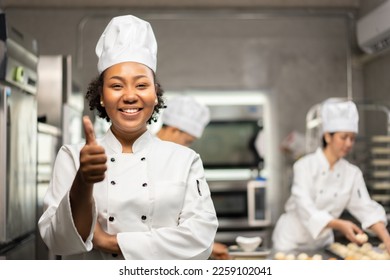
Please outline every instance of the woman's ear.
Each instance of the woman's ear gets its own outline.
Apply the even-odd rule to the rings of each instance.
[[[330,143],[331,139],[331,134],[329,133],[325,133],[324,136],[325,141],[328,145]]]

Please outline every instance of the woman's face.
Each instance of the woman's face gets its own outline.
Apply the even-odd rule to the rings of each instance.
[[[326,149],[327,149],[337,158],[342,158],[346,156],[351,150],[355,142],[356,137],[356,133],[350,132],[337,132],[332,135],[328,133],[325,134],[325,140],[327,143]]]
[[[145,132],[147,128],[147,122],[153,113],[154,107],[157,103],[157,98],[154,80],[154,76],[152,70],[146,66],[142,64],[134,62],[124,62],[112,66],[105,71],[103,82],[103,91],[101,99],[104,105],[106,111],[112,123],[111,129],[116,136],[128,137],[130,135],[138,136]]]
[[[176,128],[169,130],[172,132],[169,134],[170,138],[166,140],[188,147],[190,147],[192,144],[196,139],[195,137],[187,133]]]

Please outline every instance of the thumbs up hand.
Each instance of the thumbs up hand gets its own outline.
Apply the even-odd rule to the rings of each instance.
[[[83,126],[85,134],[86,140],[86,144],[93,145],[97,145],[95,135],[92,123],[89,117],[87,116],[83,116]]]
[[[91,186],[95,183],[99,182],[103,180],[105,176],[105,172],[107,169],[106,163],[107,159],[104,148],[97,143],[94,132],[92,123],[88,116],[83,116],[83,124],[86,140],[85,146],[81,149],[80,154],[80,165],[79,172],[84,183],[85,184]]]

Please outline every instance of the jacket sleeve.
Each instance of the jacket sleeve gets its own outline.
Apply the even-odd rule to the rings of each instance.
[[[93,247],[92,242],[92,235],[95,224],[92,225],[90,234],[85,243],[81,238],[76,229],[73,221],[69,197],[69,192],[73,182],[79,164],[78,153],[69,147],[63,146],[58,153],[54,167],[51,181],[43,202],[44,212],[40,218],[38,224],[41,237],[53,254],[60,255],[68,255],[90,251]],[[95,206],[93,212],[94,217],[92,221],[96,221],[97,211]]]
[[[347,207],[348,211],[360,221],[363,229],[366,229],[378,222],[384,222],[387,226],[387,221],[386,214],[384,208],[380,204],[373,200],[371,198],[366,187],[362,173],[358,168],[356,174],[354,177],[353,187],[352,189],[351,198],[348,203]]]
[[[327,224],[334,218],[325,210],[318,209],[315,203],[315,183],[314,172],[310,170],[314,168],[310,161],[306,160],[307,161],[298,161],[294,166],[294,179],[292,189],[292,196],[294,200],[297,213],[303,225],[314,239],[316,239],[321,235]]]
[[[192,162],[186,184],[187,184],[184,199],[179,197],[174,199],[183,199],[183,206],[177,222],[176,226],[156,228],[152,228],[147,232],[125,232],[117,234],[118,242],[125,259],[207,259],[210,255],[218,225],[215,210],[212,202],[208,185],[204,177],[204,172],[201,160],[197,154]]]

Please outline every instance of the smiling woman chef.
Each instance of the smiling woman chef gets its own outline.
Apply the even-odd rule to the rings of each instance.
[[[383,207],[369,197],[361,171],[343,158],[349,153],[353,146],[358,128],[358,114],[356,106],[352,101],[338,102],[332,98],[323,103],[322,110],[323,132],[323,148],[318,148],[316,152],[305,156],[294,164],[294,177],[291,195],[285,206],[286,213],[281,216],[276,225],[273,234],[273,247],[279,251],[302,250],[310,250],[319,249],[331,244],[334,240],[332,230],[337,230],[344,234],[348,240],[360,244],[361,242],[356,235],[364,233],[359,227],[350,221],[339,218],[345,208],[358,219],[364,229],[370,229],[375,232],[385,245],[390,254],[390,236],[386,229],[387,219]]]
[[[44,199],[45,211],[39,221],[40,235],[53,253],[68,259],[206,259],[210,255],[217,227],[217,220],[209,189],[204,177],[204,172],[201,160],[195,152],[183,146],[157,139],[147,129],[147,125],[163,105],[162,91],[155,79],[157,44],[151,27],[149,23],[133,16],[121,16],[112,19],[99,39],[96,48],[100,76],[90,84],[87,96],[91,109],[97,109],[99,116],[111,121],[111,127],[102,139],[95,139],[93,129],[89,118],[83,118],[86,139],[86,143],[62,146],[58,154],[50,187]]]

